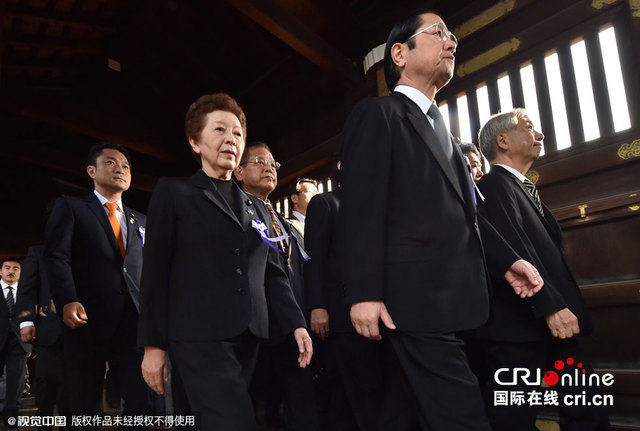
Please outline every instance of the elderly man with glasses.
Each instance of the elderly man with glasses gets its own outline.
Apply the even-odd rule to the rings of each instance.
[[[477,381],[470,369],[462,344],[454,332],[480,327],[489,317],[488,267],[509,280],[516,293],[525,296],[535,294],[542,284],[537,271],[514,252],[494,230],[480,237],[478,226],[487,222],[477,217],[474,192],[467,165],[447,131],[434,99],[437,92],[452,79],[457,41],[440,16],[428,10],[420,10],[394,25],[387,40],[384,59],[385,75],[392,96],[365,99],[354,108],[343,130],[341,152],[342,168],[340,221],[345,298],[351,305],[351,319],[358,333],[370,339],[383,339],[387,350],[388,384],[378,423],[379,430],[442,430],[451,431],[490,430]]]
[[[298,348],[295,341],[270,321],[269,342],[261,347],[259,371],[264,370],[266,379],[272,378],[276,381],[267,382],[266,416],[275,409],[277,413],[279,405],[277,398],[273,396],[278,385],[282,389],[283,401],[285,409],[285,423],[287,431],[319,431],[320,427],[315,402],[312,369],[301,369],[296,362]],[[302,248],[302,238],[291,224],[275,211],[268,198],[277,185],[277,173],[281,164],[276,162],[268,145],[261,142],[249,142],[246,147],[239,165],[234,172],[236,178],[241,184],[244,191],[258,198],[255,205],[264,204],[271,217],[272,225],[270,230],[272,237],[286,237],[276,243],[280,253],[282,265],[287,272],[294,296],[308,323],[310,319],[304,303],[302,273],[302,266],[305,254]]]

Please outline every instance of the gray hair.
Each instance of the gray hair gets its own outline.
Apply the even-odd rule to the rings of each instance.
[[[513,110],[505,113],[500,113],[493,115],[481,129],[478,134],[478,140],[481,151],[491,163],[497,157],[497,138],[499,134],[509,132],[515,130],[519,119],[526,115],[524,108],[517,108]]]

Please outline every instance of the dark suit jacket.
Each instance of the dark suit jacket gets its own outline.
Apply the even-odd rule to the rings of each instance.
[[[104,208],[94,193],[84,197],[61,197],[56,201],[46,227],[44,251],[44,267],[56,308],[61,314],[66,303],[78,301],[84,306],[88,316],[88,323],[84,327],[72,331],[64,325],[63,332],[73,338],[87,342],[100,343],[111,338],[118,326],[124,307],[126,295],[130,295],[136,305],[138,301],[140,276],[142,265],[142,254],[145,218],[143,214],[124,206],[127,223],[127,236],[126,253],[123,259]]]
[[[62,323],[61,318],[57,315],[55,306],[52,298],[48,281],[44,273],[43,259],[44,245],[29,247],[27,257],[22,266],[19,293],[14,310],[19,324],[25,321],[32,321],[36,328],[36,345],[49,346],[55,343],[60,336]]]
[[[349,316],[350,306],[345,303],[345,288],[341,272],[339,254],[338,218],[340,203],[340,198],[338,192],[329,192],[316,195],[310,200],[305,221],[305,235],[308,253],[312,260],[305,263],[305,285],[307,296],[307,308],[312,309],[322,308],[327,310],[329,314],[329,323],[331,332],[355,332]]]
[[[388,97],[370,98],[359,102],[351,113],[343,131],[340,229],[343,242],[342,266],[346,284],[347,302],[351,303],[370,300],[383,300],[399,331],[450,332],[478,327],[486,321],[489,315],[488,283],[483,249],[469,175],[458,147],[454,145],[453,164],[448,161],[426,116],[415,103],[402,94],[395,93]],[[505,272],[518,257],[497,236],[490,233],[487,239],[492,251],[492,263]]]
[[[0,293],[2,293],[2,298],[0,298],[0,352],[4,350],[6,344],[10,337],[16,337],[22,350],[26,353],[32,352],[31,345],[23,342],[20,335],[19,325],[16,318],[16,308],[14,304],[13,313],[10,315],[7,303],[5,299],[3,289],[0,289]],[[6,358],[0,358],[0,367],[4,366]],[[18,295],[19,297],[22,284],[18,283]],[[0,368],[0,375],[2,375],[2,371]]]
[[[236,196],[240,205],[240,219],[236,216],[209,177],[200,169],[190,178],[160,179],[154,191],[149,208],[149,217],[142,282],[139,333],[138,341],[140,346],[154,346],[167,349],[169,340],[190,341],[224,340],[238,335],[249,329],[257,337],[268,338],[268,314],[278,319],[283,330],[290,332],[296,328],[305,326],[304,319],[294,299],[286,274],[278,260],[277,252],[265,244],[252,226],[253,220],[262,220],[267,227],[271,218],[234,184]]]
[[[578,317],[582,333],[590,331],[590,320],[577,284],[566,262],[562,247],[562,235],[559,225],[548,208],[543,204],[545,216],[540,215],[533,198],[527,191],[521,181],[501,166],[493,166],[490,173],[484,176],[478,185],[486,199],[479,209],[517,253],[536,267],[540,273],[545,283],[541,291],[531,298],[524,300],[517,297],[503,279],[492,279],[493,299],[492,315],[488,325],[479,331],[479,335],[484,338],[507,341],[522,341],[550,339],[551,336],[543,316],[567,307]]]

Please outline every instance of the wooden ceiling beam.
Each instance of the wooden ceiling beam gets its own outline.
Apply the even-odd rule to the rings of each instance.
[[[136,120],[137,114],[126,111],[129,107],[124,104],[119,106],[105,105],[101,97],[85,94],[86,99],[70,99],[67,91],[57,91],[25,92],[18,89],[0,92],[0,109],[8,112],[51,124],[97,139],[121,144],[134,151],[151,156],[164,161],[174,161],[176,155],[157,144],[165,143],[165,135],[161,129],[155,130],[142,127]]]
[[[8,18],[28,20],[29,21],[49,23],[71,26],[72,27],[112,34],[118,32],[118,28],[114,26],[109,25],[102,21],[79,15],[74,15],[41,9],[25,7],[7,6],[5,4],[4,16]]]
[[[356,83],[364,82],[364,75],[354,63],[316,34],[303,23],[279,6],[272,0],[265,0],[258,2],[247,0],[226,0],[228,4],[244,15],[248,17],[317,66],[332,73],[340,79]]]

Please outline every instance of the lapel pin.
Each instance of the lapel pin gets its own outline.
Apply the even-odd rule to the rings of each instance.
[[[130,219],[129,220],[132,225],[135,221],[135,215],[133,213],[130,215]]]
[[[248,199],[245,201],[246,205],[250,206],[254,204],[253,203],[250,199]]]

